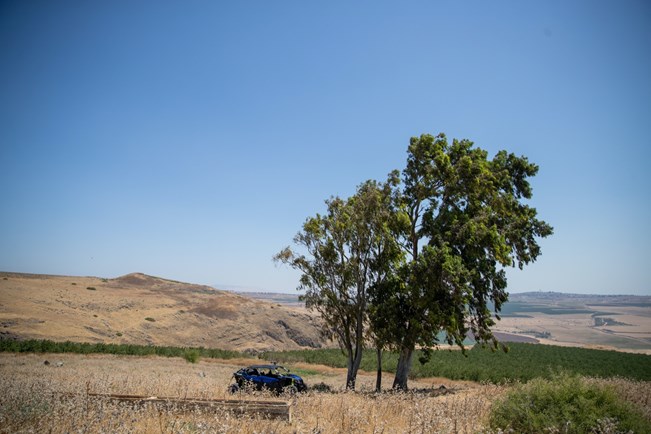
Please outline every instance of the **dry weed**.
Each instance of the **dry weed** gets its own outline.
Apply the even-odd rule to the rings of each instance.
[[[277,397],[269,393],[254,391],[233,396],[226,392],[233,372],[241,365],[226,361],[202,360],[194,365],[179,359],[152,357],[128,357],[105,355],[0,354],[0,433],[336,433],[473,433],[485,431],[485,424],[492,402],[508,388],[499,386],[448,382],[448,389],[437,389],[441,379],[431,379],[411,382],[417,390],[407,393],[372,393],[374,376],[362,375],[358,380],[360,392],[341,391],[345,373],[331,371],[307,377],[308,384],[323,383],[333,392],[310,392],[294,397]],[[264,400],[292,400],[293,421],[270,420],[258,415],[238,416],[223,410],[199,408],[189,410],[172,403],[160,406],[151,404],[135,405],[90,397],[88,393],[158,396],[182,398]],[[626,400],[634,403],[651,419],[651,389],[648,383],[621,379],[589,379],[594,382],[611,386]]]
[[[361,381],[363,391],[353,393],[340,391],[339,387],[345,380],[331,374],[317,377],[328,383],[335,392],[327,393],[311,392],[294,397],[276,397],[268,393],[239,394],[240,399],[292,399],[293,418],[291,422],[266,419],[260,416],[241,417],[222,410],[199,408],[190,410],[179,408],[173,403],[164,406],[127,404],[89,397],[87,393],[122,394],[212,399],[233,398],[227,391],[231,375],[238,366],[202,361],[191,365],[180,359],[124,357],[104,355],[60,355],[10,354],[2,353],[0,357],[0,432],[111,433],[341,433],[474,433],[482,430],[491,401],[501,388],[494,386],[467,387],[442,394],[423,383],[413,383],[420,390],[413,392],[376,394],[369,391],[370,379]],[[55,361],[44,366],[45,358]]]
[[[613,388],[622,399],[632,403],[643,413],[645,417],[651,421],[651,388],[649,382],[632,380],[621,378],[601,379],[603,378],[591,378],[588,381],[601,385],[605,385]]]

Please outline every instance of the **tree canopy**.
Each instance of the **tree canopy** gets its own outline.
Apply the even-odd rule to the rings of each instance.
[[[498,344],[491,331],[502,305],[508,298],[505,267],[524,267],[542,253],[537,239],[553,234],[552,226],[537,218],[537,211],[526,203],[532,196],[532,189],[528,179],[536,175],[539,168],[525,157],[501,151],[489,160],[487,152],[467,140],[453,140],[451,145],[443,133],[436,136],[426,134],[410,139],[406,168],[401,172],[392,172],[386,182],[366,181],[350,199],[333,198],[327,201],[328,214],[308,219],[294,241],[307,252],[301,255],[287,247],[276,258],[303,272],[299,289],[305,290],[306,306],[318,310],[325,321],[327,334],[336,338],[349,357],[348,386],[353,385],[365,339],[369,336],[378,349],[387,347],[400,353],[394,388],[405,389],[414,351],[417,346],[428,350],[437,346],[442,335],[448,343],[463,346],[464,339],[471,334],[474,339],[497,348]]]
[[[392,173],[386,183],[382,184],[369,180],[359,186],[355,195],[347,199],[334,197],[326,201],[327,214],[308,218],[293,241],[304,253],[286,247],[274,258],[302,272],[299,289],[306,291],[302,297],[308,309],[317,310],[324,321],[324,335],[337,341],[348,358],[348,371],[346,387],[353,389],[361,360],[368,314],[368,292],[370,287],[380,284],[391,273],[387,264],[400,254],[390,227],[391,210],[394,188],[398,180],[396,173]]]
[[[497,348],[497,342],[490,331],[494,323],[491,306],[497,318],[502,305],[508,298],[505,267],[514,266],[522,267],[536,259],[541,252],[536,238],[550,236],[553,228],[537,218],[537,211],[522,201],[533,196],[528,179],[537,173],[538,167],[524,158],[500,150],[491,161],[485,150],[476,147],[468,140],[454,140],[450,145],[444,133],[437,136],[425,135],[411,139],[406,166],[402,173],[403,187],[398,199],[401,224],[395,234],[407,255],[407,259],[399,272],[382,291],[380,310],[388,323],[389,343],[401,354],[394,384],[395,388],[405,388],[414,347],[432,348],[438,344],[440,333],[444,331],[446,342],[461,345],[470,332],[476,341],[489,342]]]

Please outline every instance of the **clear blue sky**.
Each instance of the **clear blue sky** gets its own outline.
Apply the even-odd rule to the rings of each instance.
[[[383,179],[391,169],[404,167],[409,137],[422,134],[445,132],[450,138],[469,138],[492,154],[501,148],[526,156],[541,167],[533,181],[534,201],[540,216],[555,227],[555,235],[543,241],[543,256],[523,272],[510,272],[511,292],[535,290],[589,293],[651,293],[651,175],[651,4],[647,1],[538,1],[308,2],[126,1],[2,1],[0,12],[0,270],[24,272],[114,277],[134,271],[222,287],[292,293],[298,282],[297,272],[273,263],[271,257],[290,242],[307,217],[324,210],[323,201],[331,195],[349,196],[366,178]]]

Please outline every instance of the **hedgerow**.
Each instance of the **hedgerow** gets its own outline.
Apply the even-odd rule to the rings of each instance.
[[[190,358],[196,361],[199,357],[223,359],[229,359],[243,357],[243,353],[232,351],[200,347],[196,348],[190,347],[157,346],[149,345],[120,344],[102,343],[84,343],[67,341],[63,342],[57,342],[49,340],[26,340],[22,341],[0,340],[0,351],[11,352],[56,353],[68,353],[89,354],[93,353],[144,356],[155,355],[167,357],[178,357],[187,358],[187,354],[191,354]]]

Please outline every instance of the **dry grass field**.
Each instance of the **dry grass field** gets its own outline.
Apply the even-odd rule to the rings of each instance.
[[[136,273],[113,279],[37,275],[0,272],[0,338],[16,339],[50,339],[56,341],[95,342],[144,345],[204,347],[243,351],[257,351],[321,347],[326,344],[319,333],[319,319],[302,309],[283,306],[277,303],[256,300],[206,286],[181,283]]]
[[[332,390],[327,392],[312,391],[295,397],[274,395],[259,392],[231,395],[226,392],[232,373],[239,367],[260,360],[201,360],[195,364],[190,364],[179,358],[59,354],[0,354],[0,433],[42,432],[61,433],[310,433],[467,433],[488,432],[485,426],[491,404],[507,390],[508,386],[485,385],[434,378],[410,382],[413,392],[397,394],[387,391],[381,394],[373,394],[374,376],[363,372],[359,375],[357,392],[344,392],[345,371],[314,365],[299,365],[290,367],[302,375],[309,385],[328,385]],[[162,408],[148,404],[136,407],[88,396],[88,392],[106,394],[130,394],[184,398],[263,400],[290,401],[292,411],[292,421],[270,420],[257,415],[237,416],[226,411],[207,409],[186,410],[173,405]],[[590,381],[613,386],[623,398],[636,404],[651,421],[651,384],[643,382],[612,379]],[[385,385],[391,385],[388,375],[384,380]]]
[[[502,387],[436,379],[414,381],[410,384],[417,391],[404,394],[385,393],[378,395],[372,392],[375,379],[373,375],[361,373],[357,393],[343,392],[340,387],[345,383],[345,371],[311,365],[292,367],[304,376],[309,385],[322,383],[332,387],[332,392],[311,392],[294,397],[279,397],[259,392],[234,396],[241,399],[283,399],[292,401],[293,421],[269,420],[262,417],[238,417],[223,411],[207,410],[183,411],[174,407],[162,409],[151,406],[135,408],[102,400],[88,399],[87,392],[155,396],[205,398],[234,398],[226,392],[231,375],[236,369],[256,360],[201,360],[195,364],[190,364],[179,358],[139,357],[124,357],[105,355],[39,354],[14,354],[0,353],[0,429],[2,433],[29,432],[112,432],[165,433],[188,432],[256,433],[334,433],[339,432],[372,433],[437,432],[472,433],[481,431],[491,402],[502,391]],[[447,389],[441,394],[440,385],[445,385]],[[390,385],[391,378],[387,377],[384,384]]]

